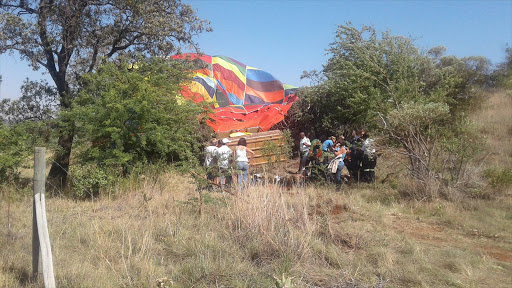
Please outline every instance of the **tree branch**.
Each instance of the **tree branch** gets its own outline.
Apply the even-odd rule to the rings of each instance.
[[[25,1],[19,1],[19,4],[17,5],[13,4],[9,4],[1,3],[1,0],[0,2],[0,7],[4,7],[18,9],[23,10],[18,12],[18,15],[29,14],[37,14],[37,10],[27,6],[26,5]]]

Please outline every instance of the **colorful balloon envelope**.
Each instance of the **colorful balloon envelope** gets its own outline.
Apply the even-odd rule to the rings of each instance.
[[[198,103],[206,101],[211,103],[214,112],[207,122],[216,132],[237,131],[246,131],[251,128],[258,128],[253,130],[266,131],[284,119],[293,102],[298,99],[295,95],[296,87],[282,83],[269,73],[260,69],[248,66],[231,58],[224,56],[212,56],[196,54],[181,54],[173,56],[174,59],[187,59],[193,61],[198,69],[194,71],[192,81],[183,85],[181,93],[184,97]]]

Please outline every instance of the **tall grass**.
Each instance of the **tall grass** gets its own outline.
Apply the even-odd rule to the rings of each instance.
[[[458,202],[441,197],[427,201],[403,200],[403,194],[414,189],[400,173],[390,175],[402,164],[389,153],[381,157],[376,175],[381,179],[389,175],[384,183],[354,185],[339,192],[329,186],[309,186],[286,189],[271,185],[253,186],[239,192],[236,196],[225,193],[203,191],[200,197],[192,179],[171,171],[147,171],[110,187],[109,193],[93,201],[79,201],[57,197],[47,199],[47,214],[58,287],[276,287],[276,278],[285,280],[295,287],[506,287],[512,282],[512,200],[507,192],[496,197],[461,197]],[[32,200],[27,196],[19,196],[11,203],[10,228],[7,230],[6,197],[0,198],[0,239],[0,287],[42,287],[41,280],[31,279],[31,218]],[[501,140],[490,136],[488,144],[496,149],[474,166],[482,171],[494,167],[504,170],[511,161],[509,148],[498,144]],[[498,129],[509,120],[495,121],[485,109],[479,117],[497,125]],[[494,130],[483,123],[481,127],[483,134]],[[509,101],[505,94],[495,94],[502,101]],[[500,102],[492,110],[511,102]]]
[[[156,287],[158,281],[172,287],[274,287],[276,278],[288,278],[295,287],[317,287],[452,286],[483,286],[505,287],[512,268],[512,264],[493,258],[492,253],[507,259],[506,251],[512,246],[506,240],[510,235],[510,207],[503,204],[493,211],[483,202],[466,210],[448,202],[415,204],[389,199],[392,194],[384,185],[376,190],[366,185],[337,193],[329,187],[310,187],[287,190],[269,186],[251,187],[235,196],[215,192],[203,194],[201,214],[198,210],[198,196],[194,185],[189,179],[174,173],[165,173],[154,177],[141,176],[122,186],[115,199],[104,198],[93,202],[77,202],[66,199],[52,198],[47,201],[49,228],[54,254],[55,271],[58,287]],[[39,287],[41,283],[30,280],[31,258],[31,200],[27,199],[14,202],[10,233],[0,233],[0,287]],[[474,230],[486,237],[481,239],[469,232]],[[3,212],[0,222],[3,228],[6,223]],[[456,230],[467,224],[471,229]],[[502,218],[493,225],[489,221]],[[488,251],[480,247],[495,247]],[[501,228],[509,230],[497,232]]]

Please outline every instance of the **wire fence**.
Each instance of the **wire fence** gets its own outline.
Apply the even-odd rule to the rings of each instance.
[[[76,181],[76,178],[67,170],[58,163],[55,161],[51,161],[52,165],[55,164],[66,173],[67,177],[68,177],[73,181],[73,185],[78,185],[84,191],[94,200],[94,194],[88,188],[83,185],[80,184],[80,181]],[[46,180],[46,184],[47,183],[61,195],[64,194],[61,190],[52,183],[50,181]]]

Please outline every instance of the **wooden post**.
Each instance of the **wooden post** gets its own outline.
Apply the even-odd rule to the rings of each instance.
[[[53,271],[53,264],[51,248],[47,224],[45,204],[45,188],[46,162],[45,147],[35,147],[34,164],[34,194],[33,211],[32,256],[33,277],[37,277],[41,272],[43,277],[45,286],[47,288],[55,288],[55,281]]]
[[[42,271],[42,268],[40,264],[40,246],[37,226],[36,205],[36,197],[39,197],[40,194],[45,193],[45,169],[46,171],[45,162],[45,148],[36,147],[34,157],[34,175],[33,182],[34,180],[33,189],[34,196],[33,203],[33,213],[32,246],[32,275],[35,279]]]

